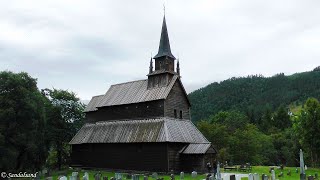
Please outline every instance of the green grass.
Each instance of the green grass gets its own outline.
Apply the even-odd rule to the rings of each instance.
[[[299,180],[300,178],[300,174],[298,173],[296,173],[296,167],[284,167],[284,169],[282,170],[275,168],[276,179],[283,180]],[[258,173],[261,180],[261,175],[264,174],[271,176],[271,173],[269,173],[270,166],[253,166],[252,169],[251,173]],[[314,176],[316,172],[319,176],[320,170],[319,168],[309,168],[306,170],[306,174],[307,176],[312,175]],[[284,175],[284,177],[278,177],[278,176],[282,171]],[[288,176],[287,174],[290,169],[291,173],[291,176]],[[238,171],[226,171],[229,172],[239,173]],[[250,173],[248,172],[240,172],[243,173]],[[298,170],[300,171],[299,167]]]
[[[278,177],[281,171],[280,169],[275,168],[276,178],[280,180],[299,180],[299,173],[296,173],[296,167],[285,167],[283,171],[284,177]],[[258,173],[261,179],[261,174],[265,174],[269,176],[271,175],[269,172],[269,166],[253,166],[251,173]],[[53,180],[57,179],[59,175],[64,175],[68,177],[71,176],[72,172],[76,171],[77,170],[73,170],[69,169],[70,170],[56,171],[52,172],[51,175],[53,178]],[[94,180],[94,175],[99,172],[97,169],[97,171],[93,170],[79,170],[80,178],[81,180],[85,172],[88,172],[89,176],[89,180]],[[185,175],[184,180],[199,180],[205,179],[206,175],[204,174],[198,174],[197,178],[196,179],[192,179],[191,174],[189,173],[185,173]],[[315,173],[316,173],[320,174],[320,169],[318,168],[308,168],[306,171],[307,176],[311,175],[315,175]],[[102,176],[107,176],[110,180],[110,177],[114,177],[115,176],[115,172],[100,171],[101,172]],[[166,180],[170,180],[170,176],[169,175],[159,174],[158,177],[162,177]],[[229,170],[225,172],[238,173],[248,173],[250,172],[229,171]],[[176,174],[175,178],[176,180],[180,180],[180,176]],[[287,173],[290,169],[291,173],[291,176],[288,176]],[[142,180],[144,175],[140,175],[140,180]],[[247,178],[242,178],[242,180],[247,180]],[[149,177],[150,180],[152,179],[150,175]],[[46,179],[43,177],[41,177],[41,179]],[[223,168],[221,172],[224,172]],[[125,175],[123,179],[124,180],[125,180]]]

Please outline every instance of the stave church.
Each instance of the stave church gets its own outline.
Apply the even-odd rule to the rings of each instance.
[[[191,115],[190,111],[191,105],[181,80],[179,63],[171,51],[165,16],[162,25],[159,48],[157,53],[150,61],[147,79],[111,85],[105,94],[93,96],[85,110],[86,118],[86,122],[73,138],[70,142],[72,148],[71,157],[72,161],[70,166],[85,168],[98,168],[112,170],[125,171],[176,172],[183,171],[188,172],[195,171],[202,172],[206,171],[206,165],[208,161],[212,164],[217,152],[212,145],[203,135],[191,121]]]

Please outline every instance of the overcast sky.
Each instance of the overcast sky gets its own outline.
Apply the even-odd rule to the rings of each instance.
[[[7,70],[17,72],[24,71],[37,78],[39,88],[50,88],[67,89],[76,93],[82,99],[87,100],[95,95],[104,94],[111,84],[142,79],[146,79],[151,53],[155,55],[158,49],[163,15],[163,3],[166,3],[166,17],[172,52],[175,56],[180,58],[182,80],[187,91],[191,92],[212,82],[219,81],[234,77],[258,74],[269,76],[282,72],[286,74],[311,70],[320,65],[320,0],[165,0],[111,0],[54,0],[50,1],[40,0],[1,0],[0,5],[0,71]]]

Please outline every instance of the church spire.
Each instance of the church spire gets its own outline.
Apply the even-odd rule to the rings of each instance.
[[[153,66],[152,55],[150,59],[149,73],[150,75],[153,71]]]
[[[154,59],[165,56],[169,57],[173,59],[175,59],[176,58],[172,55],[170,45],[168,33],[167,28],[165,16],[164,15],[163,20],[162,29],[161,34],[159,48],[158,52],[156,56],[154,56]]]

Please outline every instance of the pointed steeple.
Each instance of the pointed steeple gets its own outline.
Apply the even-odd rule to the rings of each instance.
[[[173,59],[175,59],[176,58],[172,55],[170,45],[168,33],[167,28],[165,16],[164,15],[163,21],[161,34],[159,48],[158,52],[156,56],[154,56],[154,59],[161,57],[167,56]]]
[[[149,74],[153,72],[153,65],[152,56],[151,56],[149,70]]]

